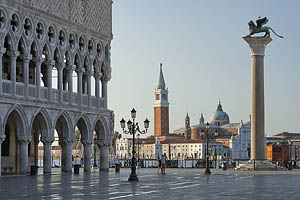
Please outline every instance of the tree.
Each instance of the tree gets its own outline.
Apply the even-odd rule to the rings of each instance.
[[[147,139],[154,139],[154,136],[152,135],[150,136],[148,136]]]

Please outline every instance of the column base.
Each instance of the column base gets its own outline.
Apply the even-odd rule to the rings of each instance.
[[[129,176],[128,181],[138,181],[137,175],[136,174],[134,175],[130,174],[130,178]]]
[[[282,167],[275,164],[273,164],[268,160],[250,160],[245,164],[241,164],[235,168],[235,170],[242,171],[277,171],[275,170],[281,171],[285,171],[286,169]]]

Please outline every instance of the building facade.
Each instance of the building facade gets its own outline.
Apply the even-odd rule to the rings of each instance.
[[[54,140],[54,131],[58,132],[58,138],[61,149],[62,170],[67,172],[72,170],[72,143],[74,139],[75,127],[79,128],[81,135],[81,141],[84,146],[84,161],[85,171],[90,171],[91,143],[96,142],[100,148],[100,156],[101,170],[108,170],[108,157],[114,121],[114,116],[112,111],[108,109],[107,88],[108,83],[111,78],[110,53],[110,43],[112,39],[112,0],[49,0],[45,1],[33,0],[2,0],[0,6],[0,138],[1,156],[0,169],[11,168],[10,173],[18,174],[27,173],[29,165],[37,165],[38,149],[39,140],[43,143],[44,147],[43,161],[44,165],[44,173],[51,173],[51,146]]]

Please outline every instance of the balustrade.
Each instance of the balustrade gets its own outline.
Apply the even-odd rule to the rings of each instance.
[[[99,108],[103,108],[105,104],[105,98],[101,98],[101,97],[97,98],[96,96],[91,96],[91,107],[96,108],[101,107]],[[3,94],[10,95],[11,95],[11,81],[9,80],[2,80],[2,88]],[[24,83],[20,82],[16,82],[16,93],[17,97],[24,96]],[[36,96],[36,85],[29,84],[28,87],[28,96],[32,99],[37,99]],[[46,87],[41,87],[40,94],[40,100],[44,101],[48,101],[48,88]],[[80,103],[80,95],[79,93],[75,93],[73,92],[71,97],[72,99],[72,105],[79,105]],[[59,90],[55,89],[52,89],[52,99],[55,103],[59,101]],[[82,94],[82,99],[81,106],[86,107],[88,106],[88,95],[84,94]],[[69,95],[68,91],[63,91],[63,102],[65,103],[69,103]]]

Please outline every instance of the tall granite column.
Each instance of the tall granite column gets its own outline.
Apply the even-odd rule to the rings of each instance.
[[[264,116],[264,57],[265,47],[273,40],[269,37],[243,37],[244,40],[249,44],[251,57],[251,160],[266,160],[265,154],[264,133],[265,135]]]

